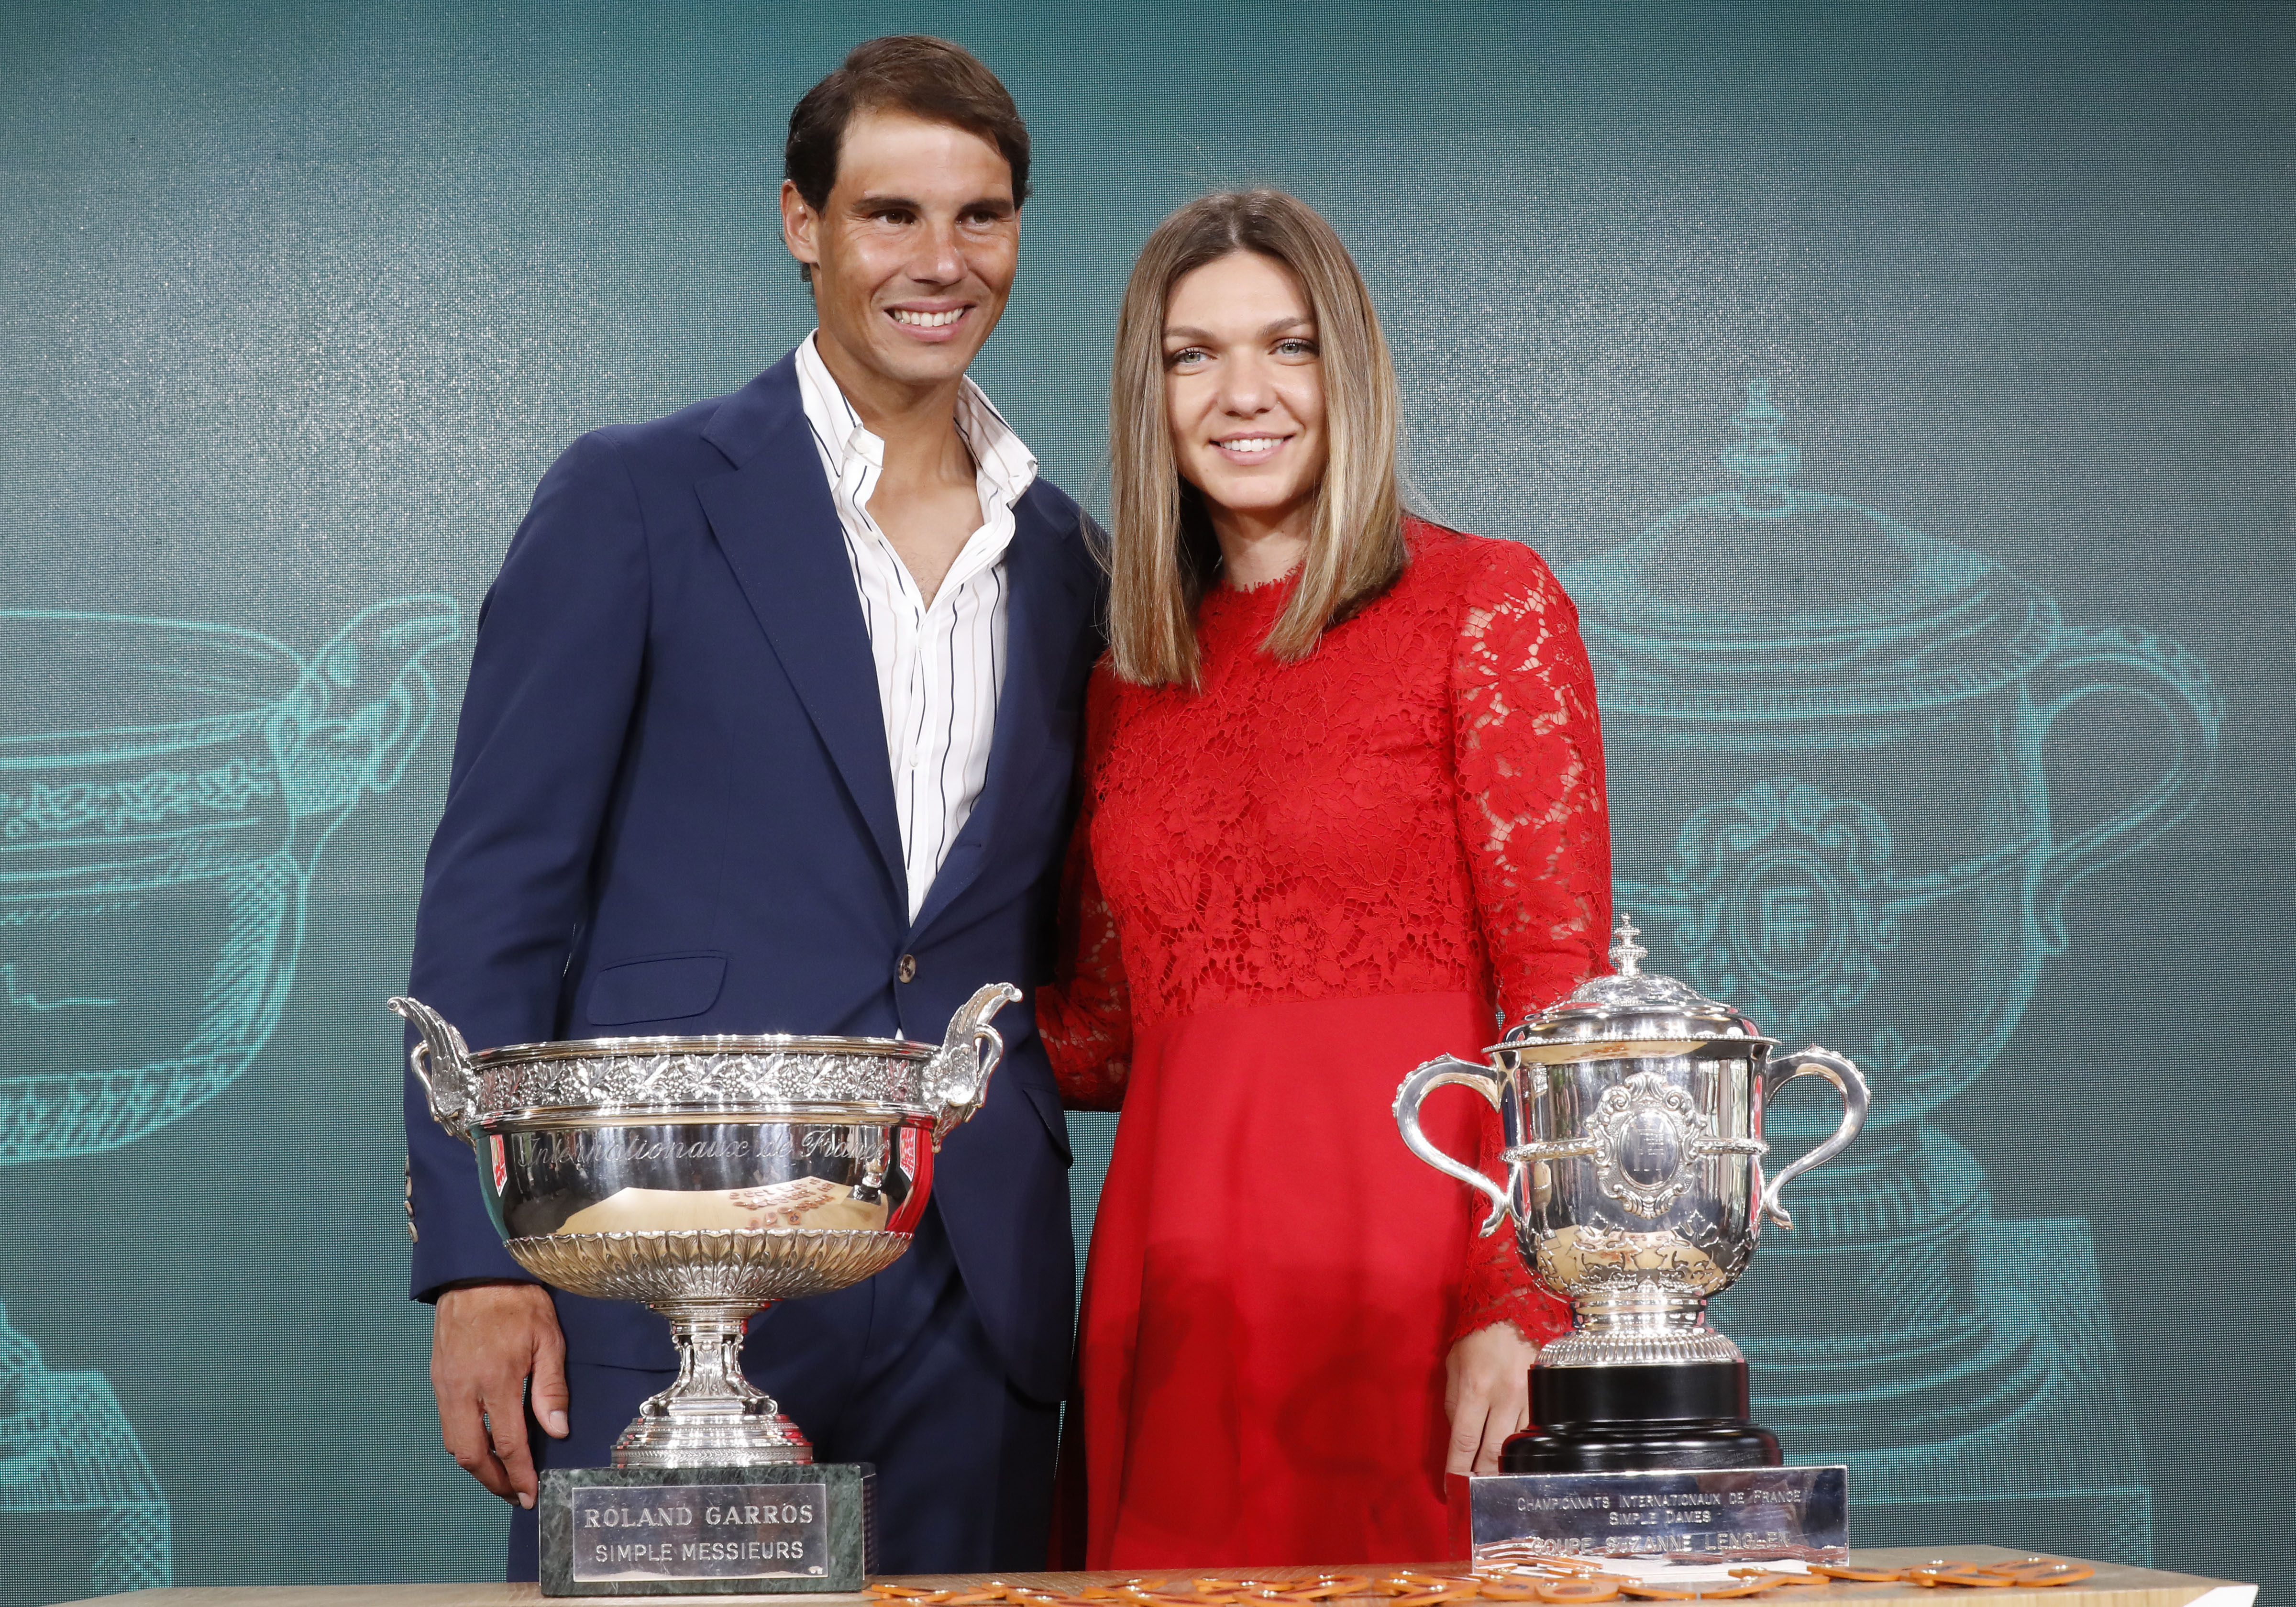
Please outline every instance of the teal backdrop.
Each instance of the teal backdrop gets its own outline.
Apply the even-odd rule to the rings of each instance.
[[[1326,210],[1357,251],[1397,347],[1418,506],[1546,553],[1580,600],[1605,701],[1620,893],[1662,968],[1868,1067],[1876,1119],[1717,1309],[1754,1362],[1758,1408],[1798,1458],[1847,1460],[1860,1541],[1994,1540],[2287,1584],[2291,1528],[2291,907],[2292,308],[2296,9],[2278,4],[1023,4],[14,3],[0,7],[0,1603],[11,1607],[144,1585],[486,1578],[498,1570],[503,1513],[440,1451],[426,1377],[429,1313],[406,1302],[397,1021],[390,1019],[479,603],[537,474],[575,434],[734,389],[803,336],[808,303],[776,237],[778,139],[792,100],[862,37],[923,29],[975,47],[1016,92],[1039,152],[1017,298],[977,372],[1057,480],[1104,506],[1103,394],[1113,309],[1134,248],[1168,208],[1210,186],[1280,184]],[[1110,1131],[1079,1119],[1077,1219],[1086,1227]]]

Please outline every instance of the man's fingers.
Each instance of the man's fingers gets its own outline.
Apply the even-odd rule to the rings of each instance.
[[[529,1398],[533,1415],[551,1436],[562,1439],[569,1435],[568,1409],[570,1396],[566,1375],[562,1337],[554,1328],[545,1341],[537,1345],[534,1355]]]
[[[442,1440],[456,1464],[495,1495],[509,1499],[512,1490],[506,1473],[495,1454],[482,1411],[475,1397],[451,1400],[444,1392],[439,1398]]]
[[[503,1470],[506,1488],[496,1493],[514,1496],[522,1507],[531,1508],[536,1501],[537,1478],[529,1449],[526,1424],[524,1379],[514,1380],[506,1394],[489,1393],[485,1405],[491,1447]]]

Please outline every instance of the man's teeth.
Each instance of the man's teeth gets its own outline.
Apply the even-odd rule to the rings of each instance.
[[[920,312],[897,308],[892,310],[892,316],[896,322],[914,326],[930,328],[945,326],[955,322],[963,316],[964,308],[948,310],[945,312]]]
[[[1278,438],[1248,438],[1228,439],[1219,443],[1229,450],[1241,453],[1254,453],[1271,450],[1278,444]]]

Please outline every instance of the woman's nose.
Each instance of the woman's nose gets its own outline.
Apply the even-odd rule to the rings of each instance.
[[[1223,365],[1220,401],[1224,412],[1248,416],[1265,412],[1274,404],[1274,388],[1263,365],[1246,357]]]

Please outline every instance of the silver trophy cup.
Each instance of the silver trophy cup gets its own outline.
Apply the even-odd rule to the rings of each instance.
[[[617,1468],[665,1468],[811,1463],[809,1442],[741,1372],[740,1353],[746,1320],[772,1302],[840,1290],[885,1268],[903,1253],[928,1199],[940,1138],[980,1109],[1004,1043],[988,1019],[1021,995],[1008,983],[980,988],[955,1015],[939,1048],[902,1039],[771,1035],[594,1039],[515,1045],[472,1054],[453,1025],[415,999],[394,997],[389,1005],[422,1033],[409,1061],[441,1126],[473,1144],[485,1202],[512,1257],[535,1277],[578,1295],[643,1302],[668,1319],[680,1366],[674,1384],[646,1401],[613,1450]]]
[[[1746,1017],[1669,978],[1641,972],[1636,928],[1624,919],[1611,956],[1617,971],[1508,1032],[1482,1065],[1447,1056],[1422,1065],[1400,1086],[1394,1110],[1405,1143],[1428,1164],[1478,1190],[1494,1202],[1484,1234],[1512,1219],[1521,1255],[1540,1280],[1572,1306],[1572,1330],[1540,1350],[1539,1370],[1743,1364],[1736,1347],[1706,1323],[1705,1305],[1746,1270],[1766,1218],[1784,1229],[1793,1224],[1779,1195],[1792,1179],[1836,1156],[1862,1129],[1869,1102],[1865,1078],[1848,1059],[1816,1045],[1782,1055]],[[1450,1084],[1474,1088],[1501,1112],[1505,1186],[1436,1147],[1421,1129],[1419,1106],[1428,1092]],[[1825,1078],[1841,1095],[1842,1119],[1831,1137],[1765,1181],[1764,1110],[1781,1087],[1804,1076]]]

